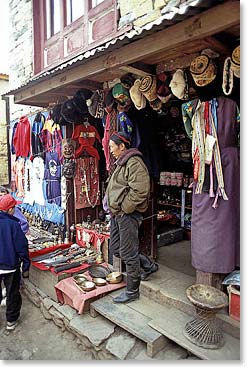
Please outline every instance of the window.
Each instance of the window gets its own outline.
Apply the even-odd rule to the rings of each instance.
[[[105,0],[92,0],[92,8],[96,7],[98,5],[104,1]]]
[[[46,0],[46,38],[48,39],[55,34],[59,32],[61,28],[60,21],[61,17],[60,12],[60,0]]]
[[[73,22],[85,14],[85,1],[83,0],[66,0],[67,19],[67,25],[71,24]]]

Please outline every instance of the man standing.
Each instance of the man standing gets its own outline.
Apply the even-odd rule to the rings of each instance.
[[[13,216],[17,202],[10,194],[8,194],[0,197],[0,301],[1,303],[2,295],[1,285],[2,279],[6,289],[6,315],[7,323],[6,330],[13,330],[16,326],[20,313],[22,302],[20,291],[21,270],[24,278],[29,277],[29,271],[30,263],[28,251],[28,242],[20,226],[18,219]]]
[[[112,300],[116,303],[126,303],[139,298],[139,287],[141,279],[138,232],[143,219],[143,213],[148,209],[148,201],[150,186],[150,177],[146,166],[143,161],[141,152],[134,148],[130,148],[130,142],[128,136],[124,133],[120,132],[116,132],[111,135],[109,144],[111,153],[116,160],[116,167],[110,178],[106,192],[107,204],[112,215],[111,221],[110,238],[110,251],[116,256],[121,258],[126,265],[127,281],[127,289]]]

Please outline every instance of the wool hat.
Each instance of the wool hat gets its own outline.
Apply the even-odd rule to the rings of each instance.
[[[63,117],[61,114],[62,103],[58,103],[52,108],[51,113],[51,117],[54,122],[54,123],[62,125],[68,125],[68,123]]]
[[[179,99],[184,99],[186,92],[186,82],[184,76],[184,71],[181,69],[177,69],[179,70],[176,70],[169,85],[171,89],[173,95]]]
[[[240,45],[233,50],[231,57],[231,69],[233,72],[235,77],[240,78]]]
[[[0,210],[3,211],[7,211],[11,208],[15,207],[17,205],[17,201],[13,198],[11,194],[7,194],[0,197]]]
[[[127,106],[130,102],[130,98],[129,94],[128,89],[127,89],[120,83],[116,83],[118,84],[115,84],[112,90],[112,94],[113,96],[117,101],[119,103],[123,106]]]
[[[85,116],[85,114],[83,114],[78,110],[73,102],[73,99],[71,99],[64,102],[61,107],[61,115],[67,122],[72,123],[81,123],[83,119]]]
[[[140,110],[145,108],[146,106],[146,99],[144,95],[140,92],[139,88],[141,83],[140,79],[136,79],[133,85],[130,89],[129,91],[132,102],[133,102],[136,109]]]
[[[206,55],[200,55],[193,59],[190,65],[190,71],[194,81],[197,86],[202,87],[207,85],[211,83],[216,77],[217,72],[215,62]]]
[[[93,93],[91,90],[82,88],[76,92],[73,98],[73,102],[79,112],[84,115],[86,114],[87,116],[88,112],[88,108],[86,102],[86,100],[90,99]]]
[[[96,90],[91,97],[91,98],[86,100],[86,103],[88,107],[89,114],[96,118],[103,118],[105,112],[104,109],[104,91],[102,90]]]
[[[156,80],[156,76],[152,75],[147,75],[141,79],[141,81],[139,89],[141,93],[145,96],[148,101],[152,101],[156,99],[157,98],[156,85],[157,81]]]

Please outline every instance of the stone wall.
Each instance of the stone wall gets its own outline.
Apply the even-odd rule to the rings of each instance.
[[[16,89],[27,82],[33,74],[33,50],[32,37],[33,33],[32,0],[9,0],[9,9],[10,27],[9,25],[10,37],[9,41],[10,47],[9,53],[10,85],[10,89]]]
[[[0,74],[0,185],[6,185],[10,182],[9,181],[8,159],[5,158],[8,156],[7,137],[8,137],[7,132],[7,120],[6,101],[2,99],[2,95],[8,90],[8,78],[3,77],[2,79]]]
[[[127,0],[129,1],[123,0],[118,0],[121,19],[120,17],[119,28],[128,24],[133,24],[134,27],[141,27],[148,23],[153,21],[161,16],[161,9],[168,4],[170,0]]]

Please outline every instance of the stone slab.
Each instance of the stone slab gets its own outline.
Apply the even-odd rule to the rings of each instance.
[[[152,357],[165,346],[166,340],[160,333],[151,328],[147,323],[152,319],[136,311],[131,308],[126,304],[116,304],[112,302],[112,297],[116,295],[115,291],[109,295],[101,299],[91,303],[91,307],[95,313],[95,311],[107,318],[119,326],[138,338],[147,343],[147,354]]]
[[[99,346],[102,342],[109,338],[114,332],[116,326],[111,322],[101,317],[92,318],[87,314],[83,315],[80,315],[74,318],[70,321],[70,325],[71,329],[75,330],[79,335],[87,337],[93,345]]]
[[[198,346],[189,341],[184,335],[183,332],[185,324],[192,318],[188,315],[180,311],[175,308],[171,308],[164,305],[164,311],[162,316],[158,314],[154,315],[153,319],[147,324],[162,334],[182,347],[195,355],[201,359],[206,360],[240,360],[240,341],[233,337],[228,334],[224,333],[224,337],[225,343],[222,348],[216,349],[206,349]]]

